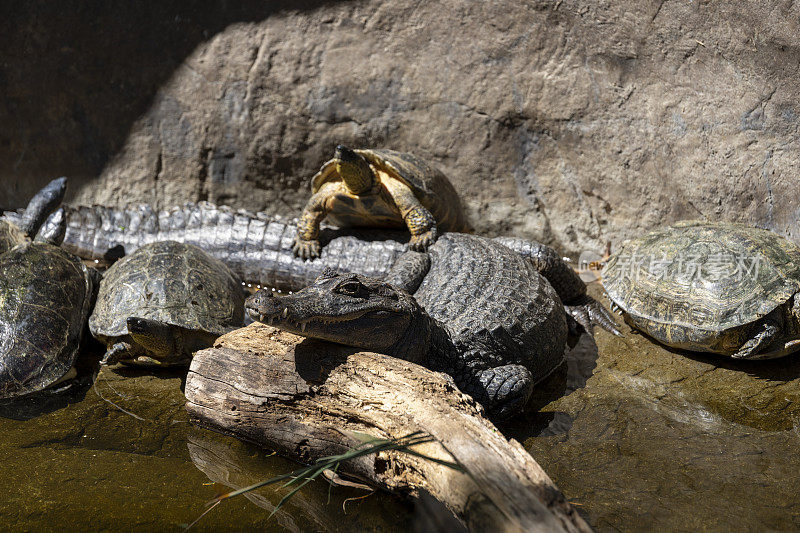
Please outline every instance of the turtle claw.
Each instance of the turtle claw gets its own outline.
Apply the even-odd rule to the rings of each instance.
[[[588,295],[584,295],[580,300],[565,305],[565,309],[588,333],[593,334],[594,326],[598,325],[607,331],[617,336],[622,336],[621,332],[618,328],[618,324],[610,312],[597,301]]]
[[[437,237],[437,229],[434,227],[429,230],[418,235],[412,235],[412,236],[409,242],[409,248],[414,251],[421,252],[425,252],[435,241]]]
[[[295,256],[303,259],[304,260],[311,260],[320,256],[320,244],[318,240],[306,240],[298,237],[294,242],[292,249]]]

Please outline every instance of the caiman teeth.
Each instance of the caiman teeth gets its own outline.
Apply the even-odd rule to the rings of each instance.
[[[303,331],[304,332],[306,328],[307,324],[307,322],[303,322],[301,325],[301,331]]]
[[[288,307],[285,307],[282,313],[282,316],[284,319],[287,318],[288,314]]]

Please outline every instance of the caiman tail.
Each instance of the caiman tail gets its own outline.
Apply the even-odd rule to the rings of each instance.
[[[346,231],[323,229],[321,238],[325,245],[321,257],[309,262],[293,256],[292,247],[296,232],[296,221],[202,202],[156,211],[146,205],[133,206],[120,209],[102,206],[66,207],[67,227],[63,246],[69,251],[85,259],[104,261],[114,260],[152,242],[170,240],[195,245],[224,262],[246,283],[272,287],[281,290],[296,290],[311,283],[328,267],[340,272],[355,272],[382,279],[406,249],[408,236],[401,232],[361,230]]]
[[[67,226],[63,247],[84,259],[114,260],[148,243],[169,240],[195,245],[224,262],[246,283],[270,287],[284,291],[295,291],[309,285],[327,269],[342,273],[352,273],[384,280],[406,250],[409,236],[407,232],[381,229],[345,229],[323,228],[320,234],[321,257],[308,261],[295,257],[292,248],[296,233],[297,221],[200,202],[157,211],[146,205],[118,209],[101,206],[65,207]],[[613,319],[601,305],[586,294],[586,285],[550,246],[513,237],[499,237],[494,240],[525,258],[551,283],[573,318],[589,331],[596,324],[619,335]],[[51,231],[52,218],[47,221],[42,232]]]

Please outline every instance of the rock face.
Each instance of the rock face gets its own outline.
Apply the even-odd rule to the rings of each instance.
[[[297,213],[308,196],[308,179],[330,155],[336,143],[411,151],[434,161],[461,190],[476,229],[484,234],[512,233],[559,246],[567,254],[601,247],[652,227],[690,217],[742,221],[773,229],[800,242],[800,71],[800,8],[792,2],[616,2],[564,0],[531,2],[446,0],[421,4],[397,1],[247,5],[188,15],[177,6],[163,2],[153,16],[98,7],[91,13],[74,12],[79,29],[50,29],[44,2],[7,15],[17,26],[10,34],[15,51],[0,73],[11,97],[3,104],[13,119],[0,127],[0,206],[13,206],[51,176],[69,172],[82,184],[72,200],[118,204],[141,200],[161,206],[200,199],[283,214]],[[39,89],[25,74],[37,81],[68,65],[87,66]],[[133,40],[147,38],[148,45],[131,44],[123,38],[126,31]],[[49,133],[56,124],[64,134],[57,139]],[[63,52],[62,39],[74,48]],[[21,39],[33,30],[37,39]]]

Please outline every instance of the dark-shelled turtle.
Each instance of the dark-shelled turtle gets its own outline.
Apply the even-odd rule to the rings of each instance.
[[[341,227],[365,226],[382,228],[407,226],[411,234],[409,246],[412,250],[423,251],[435,241],[440,231],[469,232],[469,225],[459,197],[451,183],[443,173],[422,159],[411,154],[382,149],[352,150],[341,145],[336,148],[334,158],[325,163],[312,180],[312,196],[307,203],[299,220],[294,252],[299,257],[314,258],[319,256],[320,248],[318,238],[320,223],[326,217],[332,223]]]
[[[610,259],[603,271],[604,287],[613,303],[623,311],[627,321],[661,343],[677,348],[723,354],[739,359],[761,359],[781,357],[800,348],[800,246],[769,231],[740,224],[689,221],[654,231],[644,236],[624,243],[620,251]]]
[[[104,362],[109,365],[119,361],[136,364],[171,365],[187,363],[194,351],[210,346],[215,338],[243,324],[244,296],[240,283],[227,266],[195,246],[171,241],[161,241],[144,246],[112,265],[105,274],[99,288],[96,306],[89,320],[90,329],[93,335],[108,347]]]
[[[48,242],[25,242],[0,255],[0,330],[0,398],[14,397],[38,391],[64,381],[73,375],[73,367],[90,308],[95,280],[94,272],[87,268],[79,258]]]

